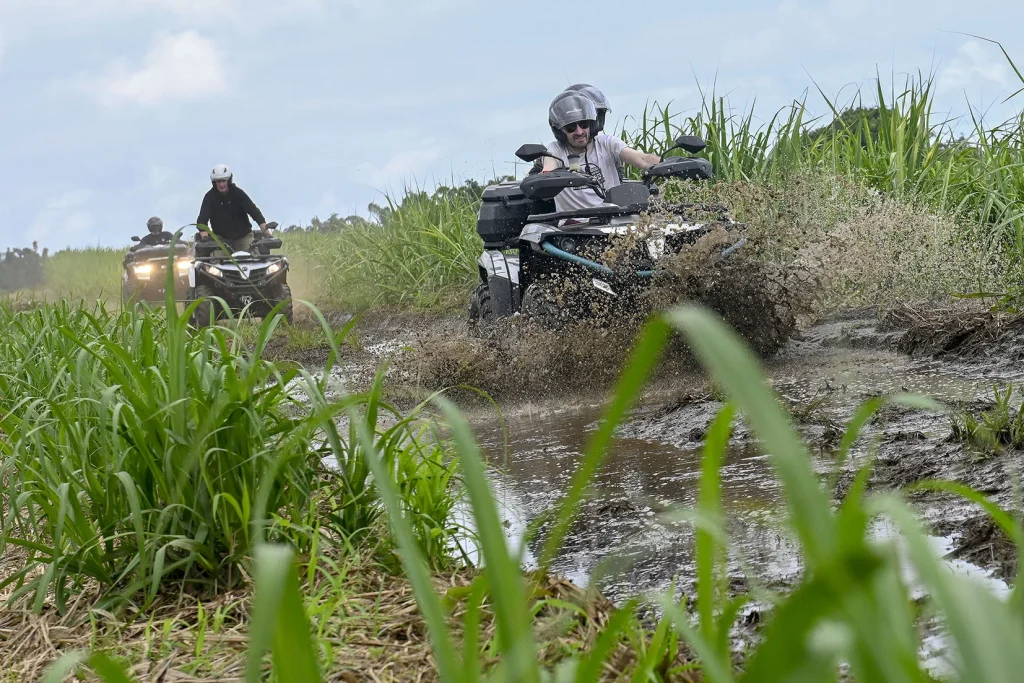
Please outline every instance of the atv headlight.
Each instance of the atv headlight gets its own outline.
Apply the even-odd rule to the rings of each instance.
[[[577,239],[569,236],[559,238],[558,245],[562,250],[572,254],[576,253],[579,245]]]
[[[267,269],[267,274],[272,275],[280,271],[282,267],[280,263],[272,263]]]
[[[212,265],[207,265],[207,272],[211,275],[215,277],[222,277],[223,273],[221,269],[216,266]]]
[[[191,265],[191,261],[187,259],[179,259],[176,263],[176,267],[179,273],[184,273],[188,271]]]
[[[133,267],[135,275],[141,280],[148,280],[153,272],[155,266],[148,264],[138,264]]]

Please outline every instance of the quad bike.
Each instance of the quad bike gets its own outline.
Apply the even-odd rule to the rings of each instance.
[[[718,229],[716,253],[726,261],[745,244],[745,227],[731,220],[723,209],[713,220],[689,220],[683,207],[652,206],[651,197],[660,191],[654,181],[671,178],[706,180],[713,174],[710,161],[692,156],[670,156],[644,171],[641,181],[627,181],[607,191],[591,177],[562,167],[547,173],[530,175],[519,183],[507,182],[485,188],[476,228],[484,243],[484,251],[478,260],[480,282],[471,299],[469,312],[470,326],[479,331],[498,319],[519,314],[556,330],[579,319],[612,324],[642,312],[653,282],[664,272],[663,263]],[[605,202],[599,206],[556,213],[553,198],[568,188],[592,188]],[[696,136],[681,136],[666,153],[679,149],[695,154],[704,149],[706,143]],[[515,154],[527,163],[549,155],[544,145],[523,145]],[[764,355],[773,355],[789,335],[787,328],[781,336],[773,333],[771,341],[753,345]],[[641,225],[643,216],[656,207],[672,216],[656,225]],[[744,316],[760,315],[760,302],[750,305],[751,292],[741,291],[737,297],[745,303]],[[733,294],[719,292],[717,298],[729,298]]]
[[[238,251],[227,256],[213,256],[220,246],[212,237],[196,242],[194,262],[188,273],[189,283],[187,302],[200,301],[193,314],[193,323],[196,327],[207,326],[228,313],[218,299],[222,300],[232,314],[246,313],[255,317],[266,317],[280,305],[279,313],[290,323],[292,322],[292,296],[287,282],[288,262],[284,255],[270,255],[271,250],[282,248],[281,239],[264,236],[261,231],[254,231],[254,240],[249,251]],[[267,227],[273,229],[277,227],[277,223],[269,223]]]
[[[170,264],[169,257],[173,249],[173,271],[174,299],[179,301],[185,298],[189,285],[189,272],[192,260],[192,256],[189,244],[182,242],[172,244],[164,244],[144,247],[140,246],[128,251],[123,259],[122,296],[124,303],[144,301],[152,303],[163,303],[166,299],[167,269]],[[130,239],[136,242],[140,242],[140,237],[134,236]]]

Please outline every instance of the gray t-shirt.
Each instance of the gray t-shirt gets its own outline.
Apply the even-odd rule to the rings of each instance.
[[[562,160],[568,168],[579,171],[599,180],[606,190],[621,184],[617,166],[620,155],[626,145],[621,139],[601,134],[591,143],[583,154],[576,154],[570,151],[568,147],[556,141],[551,142],[546,146],[549,152]],[[591,188],[566,188],[555,199],[556,212],[595,207],[604,202]]]

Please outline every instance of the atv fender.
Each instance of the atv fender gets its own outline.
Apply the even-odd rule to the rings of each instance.
[[[519,282],[520,272],[519,257],[509,255],[497,250],[486,250],[478,259],[478,265],[480,269],[481,280],[487,284],[490,294],[494,314],[499,317],[510,316],[519,310],[520,302]]]

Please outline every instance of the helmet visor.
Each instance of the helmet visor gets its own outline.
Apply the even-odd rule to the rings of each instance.
[[[549,110],[549,119],[552,126],[562,129],[570,124],[587,121],[596,121],[597,113],[594,103],[588,98],[579,94],[568,94],[555,99]]]

